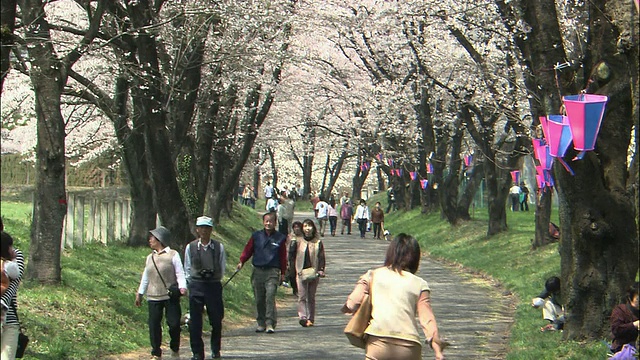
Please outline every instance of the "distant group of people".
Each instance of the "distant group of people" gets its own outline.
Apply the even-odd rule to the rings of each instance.
[[[511,211],[529,211],[528,198],[530,192],[525,183],[526,182],[520,182],[519,186],[515,181],[509,189],[509,195],[511,203]]]
[[[274,187],[271,182],[267,182],[263,190],[265,199],[269,200],[275,196],[277,197],[284,193],[287,197],[295,202],[302,196],[302,188],[299,186],[293,186],[290,190],[286,185],[280,190]],[[256,202],[258,195],[256,188],[249,183],[244,184],[240,183],[238,189],[233,199],[238,201],[242,204],[251,207],[255,209]]]

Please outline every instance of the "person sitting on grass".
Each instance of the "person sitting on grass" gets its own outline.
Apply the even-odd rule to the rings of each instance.
[[[635,282],[628,290],[626,302],[618,305],[613,309],[610,319],[611,331],[614,338],[611,347],[612,352],[619,353],[626,344],[633,347],[632,352],[636,352],[635,345],[638,338],[639,330],[639,295],[638,297],[640,282]]]
[[[536,297],[532,299],[532,305],[534,308],[538,308],[542,307],[543,317],[544,319],[550,322],[539,330],[544,331],[549,331],[562,330],[564,325],[565,319],[564,310],[560,303],[560,297],[561,293],[560,280],[558,277],[554,276],[547,279],[545,283],[545,289]]]

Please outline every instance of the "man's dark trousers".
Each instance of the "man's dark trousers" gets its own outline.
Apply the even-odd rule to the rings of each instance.
[[[224,316],[224,309],[222,293],[222,286],[220,282],[200,282],[192,281],[189,285],[189,302],[190,320],[189,325],[191,350],[196,359],[204,359],[204,343],[202,339],[203,321],[203,314],[205,306],[211,327],[211,348],[212,354],[219,353],[221,348],[221,340],[222,320]]]

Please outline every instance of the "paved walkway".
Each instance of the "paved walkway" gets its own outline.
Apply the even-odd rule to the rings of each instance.
[[[327,277],[320,280],[317,297],[317,313],[314,327],[304,328],[299,325],[294,303],[279,310],[279,321],[275,334],[256,334],[253,327],[235,330],[223,335],[223,359],[319,359],[364,359],[363,351],[350,345],[342,332],[349,318],[340,312],[340,308],[353,288],[359,276],[367,270],[383,264],[387,241],[373,240],[370,232],[363,241],[357,234],[357,226],[351,236],[322,237],[325,247],[327,262],[326,269]],[[427,258],[422,258],[419,275],[427,280],[432,290],[432,302],[441,333],[453,345],[444,352],[448,359],[504,359],[507,332],[511,319],[508,299],[500,296],[501,291],[471,278]],[[433,353],[426,345],[423,349],[423,359],[433,358]]]
[[[367,233],[367,239],[360,239],[355,226],[351,235],[325,236],[323,240],[327,259],[326,271],[327,277],[320,280],[317,297],[317,312],[314,327],[304,328],[299,325],[294,301],[288,301],[279,308],[278,323],[275,334],[255,333],[255,325],[223,333],[222,348],[222,359],[257,359],[290,360],[334,359],[341,360],[364,359],[364,351],[350,345],[342,332],[349,318],[340,312],[340,308],[353,288],[359,276],[369,269],[382,265],[387,245],[386,240],[372,240],[372,233]],[[513,315],[510,297],[502,296],[502,290],[423,256],[418,274],[426,279],[432,290],[432,306],[438,322],[441,336],[453,344],[445,352],[446,359],[502,359],[506,357],[507,336]],[[189,359],[190,352],[188,341],[183,341],[181,352],[184,359]],[[433,359],[433,352],[427,346],[423,346],[423,359]],[[291,289],[281,288],[286,294],[291,294]],[[303,218],[312,214],[299,214]]]

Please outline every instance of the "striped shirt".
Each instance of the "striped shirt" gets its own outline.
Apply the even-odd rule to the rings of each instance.
[[[5,320],[5,324],[19,324],[17,312],[17,296],[18,288],[22,278],[24,271],[24,258],[22,252],[19,250],[14,248],[15,253],[16,257],[15,261],[17,262],[19,270],[19,274],[18,278],[12,279],[9,286],[5,292],[2,296],[0,301],[3,308],[8,308]]]

